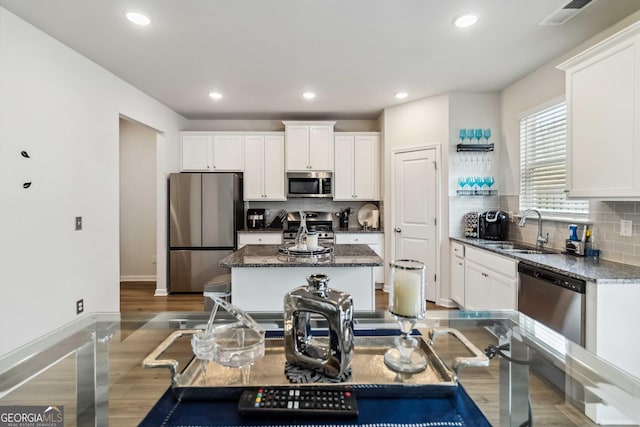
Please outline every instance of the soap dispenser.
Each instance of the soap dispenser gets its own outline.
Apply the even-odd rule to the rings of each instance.
[[[314,370],[332,378],[337,378],[344,374],[351,364],[353,356],[353,301],[349,294],[328,287],[329,276],[322,274],[317,274],[306,277],[308,285],[295,288],[284,296],[284,343],[286,360],[291,364]],[[312,318],[326,321],[328,331],[322,330],[325,334],[313,335],[311,325]]]

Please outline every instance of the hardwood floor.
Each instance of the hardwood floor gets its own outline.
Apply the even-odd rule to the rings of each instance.
[[[154,297],[155,287],[155,282],[122,282],[120,289],[120,310],[123,314],[128,313],[172,311],[204,311],[204,297],[200,294],[195,293],[173,294],[163,297]],[[386,310],[388,306],[388,294],[383,291],[378,289],[376,292],[376,310]],[[431,302],[427,302],[427,310],[448,309],[445,307],[439,306]]]

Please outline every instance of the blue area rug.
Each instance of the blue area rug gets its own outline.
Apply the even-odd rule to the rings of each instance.
[[[351,419],[328,418],[314,419],[313,417],[271,416],[260,419],[254,417],[250,418],[239,416],[237,409],[237,400],[185,401],[180,402],[175,399],[172,390],[168,389],[139,425],[147,427],[161,427],[165,426],[180,427],[243,426],[272,425],[284,427],[293,426],[354,426],[377,427],[441,427],[472,426],[482,427],[491,425],[462,387],[458,386],[454,395],[446,398],[410,399],[380,398],[358,398],[359,417]]]

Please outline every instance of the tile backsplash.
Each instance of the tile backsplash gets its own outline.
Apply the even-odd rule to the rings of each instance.
[[[615,202],[589,201],[589,222],[591,226],[593,247],[601,250],[601,258],[607,260],[640,266],[640,202]],[[560,250],[564,249],[565,239],[569,236],[568,222],[543,220],[543,234],[549,233],[549,247]],[[537,236],[537,221],[534,217],[527,220],[525,227],[519,227],[515,221],[510,224],[510,239],[527,243],[534,244]],[[519,212],[518,196],[502,196],[500,202],[502,209],[506,211]],[[633,232],[631,237],[620,236],[620,220],[629,220],[633,222]],[[579,225],[579,236],[583,226]]]
[[[245,202],[245,213],[247,208],[261,208],[269,210],[266,216],[266,225],[270,224],[277,215],[279,211],[283,209],[288,212],[301,210],[308,211],[314,211],[331,212],[335,213],[334,218],[334,228],[338,228],[339,220],[337,214],[342,210],[348,207],[352,208],[349,218],[349,227],[357,229],[361,228],[358,222],[358,213],[360,208],[366,204],[370,203],[379,207],[380,213],[379,224],[381,229],[383,223],[381,202],[345,201],[335,201],[331,199],[317,198],[319,199],[309,198],[298,198],[296,199],[290,199],[286,201],[265,201]]]

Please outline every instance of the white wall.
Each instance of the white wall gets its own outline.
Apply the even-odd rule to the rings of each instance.
[[[178,169],[178,132],[184,124],[183,118],[102,68],[48,36],[0,7],[0,193],[3,197],[0,212],[0,284],[3,293],[0,301],[1,325],[0,356],[77,318],[75,311],[75,301],[84,298],[86,312],[117,312],[119,308],[119,234],[118,165],[119,115],[130,117],[164,133],[156,144],[163,144],[157,158],[158,247],[165,248],[166,173]],[[74,231],[74,216],[84,216],[84,231]],[[20,150],[27,150],[32,159],[21,158]],[[34,182],[29,190],[21,188],[24,181]],[[158,259],[158,270],[164,269],[164,259]]]
[[[504,182],[500,160],[504,149],[501,138],[500,111],[500,94],[496,92],[492,93],[481,93],[458,92],[450,94],[449,113],[449,195],[448,199],[449,211],[449,236],[461,236],[463,232],[462,219],[465,213],[472,211],[480,212],[500,209],[500,200],[498,196],[458,196],[456,190],[460,189],[458,182],[458,177],[477,176],[494,176],[496,183],[491,187],[500,193],[500,189]],[[459,132],[460,128],[489,128],[493,131],[489,142],[494,143],[494,151],[487,153],[458,153],[456,147],[460,143]],[[484,155],[484,162],[460,162],[470,156],[474,159]]]
[[[443,178],[441,189],[440,210],[439,216],[441,220],[439,228],[442,232],[440,239],[438,251],[441,255],[438,274],[438,282],[442,285],[436,291],[436,302],[444,305],[449,304],[449,281],[448,204],[447,195],[449,123],[449,95],[440,95],[392,107],[386,108],[381,119],[382,125],[383,154],[385,175],[383,180],[384,200],[389,198],[391,186],[391,178],[388,173],[391,166],[391,152],[396,149],[434,145],[441,145],[441,174]],[[388,203],[383,203],[383,213],[384,229],[389,231],[385,233],[385,253],[390,261],[393,255],[392,247],[393,237],[390,210],[392,206]]]
[[[127,281],[156,281],[156,213],[157,207],[156,186],[156,131],[136,122],[120,118],[120,130],[119,134],[120,146],[119,160],[120,164],[120,280]]]

